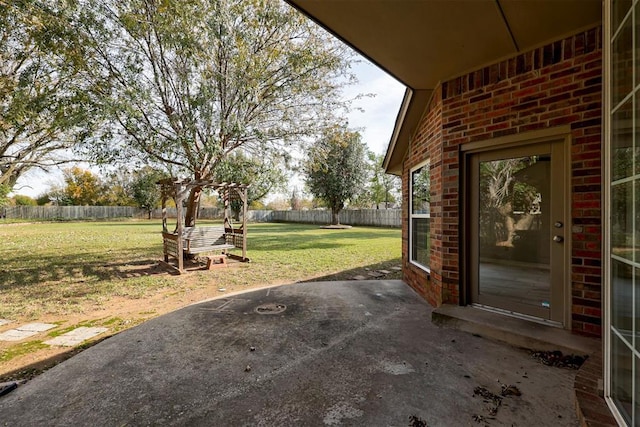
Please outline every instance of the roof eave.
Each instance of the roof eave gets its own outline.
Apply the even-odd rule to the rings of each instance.
[[[433,94],[433,90],[416,90],[407,88],[395,123],[391,139],[383,163],[383,167],[387,173],[395,175],[402,175],[404,159],[416,130]]]

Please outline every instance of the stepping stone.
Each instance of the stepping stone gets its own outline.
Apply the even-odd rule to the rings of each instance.
[[[6,319],[0,319],[0,326],[1,326],[11,323],[11,321]]]
[[[56,327],[57,325],[53,324],[41,323],[30,323],[16,328],[16,329],[21,331],[36,332],[43,332]]]
[[[357,275],[357,276],[352,277],[352,280],[365,280],[366,278],[366,277],[361,275]]]
[[[394,269],[393,270],[397,271],[401,271],[402,269],[401,267],[395,266],[390,268]]]
[[[392,273],[388,270],[378,270],[378,272],[383,274],[386,275]]]
[[[30,337],[39,334],[35,331],[23,331],[16,329],[10,329],[0,334],[0,341],[19,341]]]
[[[381,273],[376,271],[372,271],[368,273],[369,275],[370,276],[376,278],[382,277],[385,275]]]
[[[1,334],[0,335],[0,341],[19,341],[56,327],[57,325],[53,324],[39,323],[29,323],[31,324],[26,324],[13,329],[8,330]]]
[[[99,327],[80,327],[73,330],[45,342],[45,344],[59,346],[73,347],[81,343],[86,340],[94,337],[107,331],[109,328]]]

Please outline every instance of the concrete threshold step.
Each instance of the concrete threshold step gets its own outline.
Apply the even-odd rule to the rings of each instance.
[[[560,328],[485,310],[485,309],[467,306],[444,305],[432,311],[432,320],[435,324],[448,326],[487,338],[507,343],[514,346],[533,350],[548,351],[559,350],[566,354],[591,355],[601,351],[601,339],[586,337],[573,334],[569,331]]]

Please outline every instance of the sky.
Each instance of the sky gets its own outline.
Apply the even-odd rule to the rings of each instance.
[[[361,94],[372,94],[373,96],[364,97],[354,102],[352,111],[348,115],[349,127],[358,129],[369,149],[377,154],[385,154],[389,143],[405,89],[403,85],[374,65],[363,59],[360,63],[356,64],[353,70],[358,79],[358,83],[345,90],[345,97],[349,98]],[[63,185],[62,170],[55,170],[48,173],[41,171],[32,171],[19,180],[14,190],[14,194],[22,194],[35,198],[47,191],[53,185]]]
[[[359,81],[358,85],[351,87],[347,94],[352,93],[374,94],[374,97],[363,97],[353,105],[362,109],[363,111],[352,110],[348,118],[350,127],[361,128],[363,140],[371,150],[378,154],[382,154],[386,152],[393,130],[395,122],[404,94],[405,86],[368,61],[363,60],[354,69]]]

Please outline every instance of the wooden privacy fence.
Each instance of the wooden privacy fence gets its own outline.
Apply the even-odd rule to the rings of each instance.
[[[147,210],[135,207],[121,206],[16,206],[14,207],[0,208],[0,215],[8,219],[51,220],[73,220],[96,219],[135,218],[147,218],[148,214]]]
[[[400,228],[402,224],[401,219],[401,209],[368,209],[352,210],[348,209],[340,212],[340,222],[345,225],[362,226],[374,226],[396,228]],[[271,222],[305,223],[323,225],[331,223],[331,212],[327,210],[313,210],[303,211],[289,210],[287,211],[273,211],[269,220]]]
[[[144,219],[148,218],[148,210],[132,207],[104,206],[18,206],[14,207],[0,208],[0,218],[32,220],[71,220],[131,218]],[[330,211],[322,210],[294,211],[248,210],[247,215],[248,222],[286,222],[325,225],[330,223],[331,217]],[[401,209],[364,209],[362,210],[343,210],[340,214],[340,221],[344,224],[358,226],[375,226],[397,228],[401,228]],[[223,219],[223,210],[218,208],[201,208],[199,212],[199,219]],[[158,219],[162,218],[162,209],[153,209],[151,218]],[[176,214],[175,208],[167,208],[168,217],[175,218]]]

